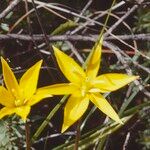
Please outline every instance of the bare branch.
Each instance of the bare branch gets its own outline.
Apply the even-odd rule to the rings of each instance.
[[[17,6],[20,1],[21,3],[21,0],[14,0],[13,2],[9,4],[9,5],[0,15],[0,19],[4,18],[6,16]]]
[[[84,36],[86,35],[54,35],[56,36],[47,35],[48,38],[50,42],[54,41],[67,41],[65,40],[74,41],[88,41],[95,42],[98,37],[98,35],[95,35],[92,34],[88,35]],[[5,40],[13,40],[11,39],[17,40],[15,39],[26,41],[32,41],[32,37],[30,35],[22,34],[0,34],[0,41]],[[150,34],[136,34],[134,35],[114,35],[118,38],[124,40],[135,40],[150,41]],[[43,41],[44,35],[42,34],[34,34],[33,37],[35,41]],[[115,37],[111,36],[107,37],[104,37],[105,40],[118,40]]]

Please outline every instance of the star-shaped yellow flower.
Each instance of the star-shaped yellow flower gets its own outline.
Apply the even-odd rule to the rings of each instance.
[[[24,121],[26,121],[26,119],[30,111],[32,105],[36,104],[37,103],[42,99],[44,98],[51,97],[51,95],[44,93],[45,94],[40,93],[40,90],[37,91],[39,92],[36,92],[38,79],[39,75],[40,68],[42,63],[42,60],[38,62],[24,73],[24,74],[18,83],[14,75],[6,61],[1,57],[2,67],[4,80],[6,88],[2,86],[0,86],[0,105],[1,103],[4,107],[0,110],[0,119],[7,115],[11,115],[11,114],[15,113],[20,116],[23,120]]]
[[[82,116],[88,107],[89,103],[89,100],[97,106],[101,111],[114,120],[119,123],[123,123],[122,122],[117,114],[108,102],[100,93],[105,93],[114,91],[126,85],[132,81],[138,78],[137,76],[130,76],[125,74],[111,73],[105,74],[98,76],[97,75],[99,69],[101,57],[101,46],[102,40],[97,46],[90,59],[86,69],[85,71],[71,58],[57,48],[53,46],[54,52],[59,66],[61,70],[65,76],[70,82],[71,83],[67,83],[57,84],[45,87],[41,89],[40,90],[47,93],[56,95],[71,94],[66,104],[64,111],[64,120],[62,128],[62,133],[66,130]]]

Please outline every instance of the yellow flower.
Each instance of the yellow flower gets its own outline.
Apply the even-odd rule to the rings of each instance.
[[[97,76],[97,74],[99,70],[101,55],[101,46],[102,40],[97,46],[90,59],[86,69],[85,71],[71,58],[61,51],[55,47],[53,47],[56,58],[59,66],[61,70],[65,76],[70,82],[71,83],[67,83],[57,84],[45,87],[40,89],[42,93],[47,93],[55,95],[62,95],[71,94],[66,104],[64,111],[64,120],[62,128],[62,133],[66,130],[82,116],[88,107],[89,103],[89,100],[97,106],[101,111],[114,120],[119,123],[123,123],[122,122],[117,114],[108,102],[100,93],[105,93],[109,92],[114,91],[126,85],[132,81],[138,78],[137,76],[131,76],[124,74],[110,73]]]
[[[4,80],[6,88],[2,86],[0,86],[0,105],[1,103],[4,107],[0,110],[0,119],[7,115],[11,115],[11,114],[15,113],[21,117],[23,121],[26,121],[26,119],[30,111],[32,105],[36,104],[37,103],[42,99],[47,97],[51,97],[51,95],[44,93],[45,94],[40,93],[40,90],[37,91],[39,92],[36,92],[38,79],[39,75],[40,68],[42,63],[42,60],[38,62],[24,73],[24,74],[18,83],[14,75],[6,61],[1,57],[2,67]]]

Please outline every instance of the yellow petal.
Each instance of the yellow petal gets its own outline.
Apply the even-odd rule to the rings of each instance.
[[[34,94],[36,95],[34,95],[28,100],[27,105],[31,106],[34,105],[39,102],[43,99],[50,97],[51,97],[53,96],[45,92],[39,90]]]
[[[95,94],[90,94],[90,100],[104,113],[109,117],[119,123],[123,124],[119,117],[112,107],[105,98],[101,95],[97,93]]]
[[[124,74],[112,73],[108,73],[110,74],[104,74],[97,77],[93,82],[94,87],[97,88],[98,88],[105,92],[109,92],[114,91],[121,88],[131,82],[139,78],[138,76],[131,76]]]
[[[37,91],[39,94],[48,95],[66,95],[74,93],[76,91],[77,91],[78,88],[73,84],[71,83],[63,83],[65,84],[61,83],[63,84],[56,84],[48,86],[43,87],[38,89]]]
[[[30,111],[31,107],[29,106],[22,106],[20,107],[11,107],[13,108],[9,107],[5,107],[0,110],[0,119],[2,119],[4,117],[8,115],[11,115],[15,113],[21,117],[23,121],[26,121],[26,119]]]
[[[89,60],[87,65],[87,69],[86,72],[88,77],[92,79],[96,77],[99,70],[100,62],[101,60],[102,42],[103,39],[101,38],[100,42],[98,43],[97,44],[94,51],[93,52]]]
[[[40,68],[42,63],[42,59],[41,61],[39,61],[33,66],[26,71],[20,80],[19,86],[20,84],[20,89],[24,90],[23,91],[24,98],[28,99],[32,97],[32,96],[35,92],[37,87],[37,85],[39,74]]]
[[[20,96],[20,92],[18,83],[12,71],[11,70],[11,69],[5,60],[1,57],[2,66],[4,81],[6,86],[10,93],[12,93],[13,96],[17,98]]]
[[[3,107],[0,111],[0,119],[1,119],[6,116],[9,115],[16,113],[15,112],[15,107],[9,108],[11,107]]]
[[[9,91],[8,91],[2,86],[0,86],[0,104],[4,105],[2,106],[13,107],[14,105],[14,98]]]
[[[27,117],[30,112],[31,107],[26,105],[27,106],[23,106],[17,107],[16,106],[15,113],[21,117],[24,122],[26,121]]]
[[[60,50],[53,46],[54,51],[56,59],[57,59],[57,62],[61,70],[67,79],[71,82],[77,83],[81,82],[82,78],[85,78],[85,74],[83,70],[72,58],[68,56],[64,53],[60,51]]]
[[[61,132],[63,133],[65,131],[74,123],[83,115],[87,108],[89,104],[89,100],[88,97],[82,98],[84,97],[77,97],[73,95],[71,95],[67,102],[66,107],[65,105],[64,116],[64,120]]]

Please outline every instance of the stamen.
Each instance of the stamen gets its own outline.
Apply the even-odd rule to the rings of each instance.
[[[15,100],[15,105],[17,106],[21,106],[22,105],[22,101],[20,99],[16,99],[18,100]]]
[[[11,89],[13,95],[17,100],[19,96],[16,90],[15,89]]]
[[[24,105],[28,100],[29,99],[25,99],[23,102]]]
[[[93,88],[88,91],[88,92],[92,93],[101,92],[101,90],[97,88]]]
[[[86,93],[86,86],[84,84],[81,88],[81,95],[84,97]]]

